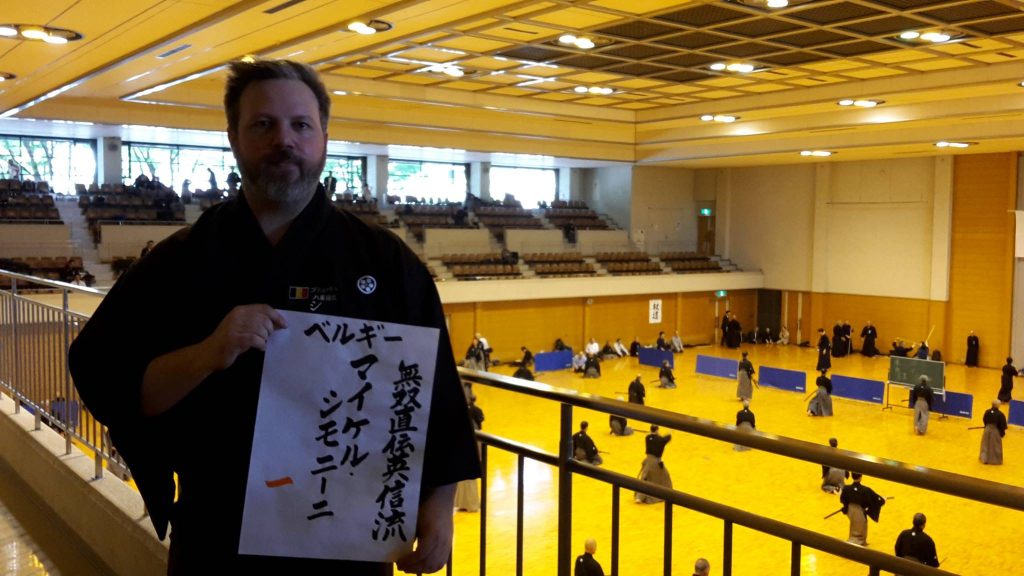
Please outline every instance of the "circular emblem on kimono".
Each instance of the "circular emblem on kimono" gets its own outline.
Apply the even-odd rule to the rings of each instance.
[[[359,291],[367,295],[371,294],[376,290],[377,282],[374,277],[367,275],[360,277],[357,281],[357,287]]]

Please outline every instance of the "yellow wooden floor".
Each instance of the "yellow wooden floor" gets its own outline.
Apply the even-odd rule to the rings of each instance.
[[[998,370],[948,365],[946,369],[948,389],[974,394],[974,420],[932,417],[927,436],[914,435],[910,410],[882,411],[880,405],[835,398],[835,418],[808,418],[803,394],[767,388],[756,389],[752,405],[760,430],[823,444],[835,435],[842,448],[1019,486],[1024,475],[1024,433],[1012,426],[1004,440],[1005,466],[984,466],[977,461],[981,430],[967,431],[968,426],[978,426],[1000,383]],[[677,489],[846,540],[848,526],[844,515],[822,518],[839,507],[838,498],[820,491],[820,466],[756,451],[735,452],[729,444],[674,433],[664,457]],[[863,482],[884,496],[895,497],[884,507],[880,523],[869,526],[869,546],[890,553],[898,532],[909,527],[914,512],[925,512],[944,569],[961,574],[1021,574],[1015,555],[1024,538],[1023,514],[867,477]],[[733,381],[694,374],[697,353],[738,358],[740,353],[716,347],[696,348],[676,357],[677,390],[664,390],[647,383],[647,405],[731,423],[739,407]],[[556,404],[478,385],[475,391],[486,418],[483,430],[556,452],[559,408]],[[526,463],[525,575],[555,574],[557,506],[557,478],[555,468]],[[515,456],[490,450],[487,572],[500,575],[514,574],[516,471]],[[620,574],[625,576],[662,574],[664,505],[636,505],[628,492],[621,493]],[[611,487],[586,478],[576,478],[574,486],[573,554],[581,553],[586,537],[598,539],[597,560],[610,568]],[[721,521],[677,508],[674,513],[673,574],[689,575],[694,559],[703,555],[711,561],[714,573],[721,573],[723,527]],[[739,527],[734,528],[733,573],[738,576],[767,576],[789,574],[789,543]],[[656,378],[656,369],[639,366],[634,358],[605,362],[602,379],[582,379],[568,371],[540,373],[540,382],[611,397],[623,392],[637,372],[646,383]],[[591,435],[605,455],[605,468],[635,476],[644,453],[644,433],[619,438],[608,434],[607,415],[576,409],[574,421],[589,420]],[[456,514],[455,575],[478,575],[479,514],[460,512]],[[815,366],[815,349],[761,345],[747,348],[754,365],[804,370]],[[824,576],[865,575],[866,568],[804,548],[801,573]],[[834,373],[884,381],[889,358],[855,356],[833,360]],[[495,370],[506,375],[512,371],[501,366]],[[639,422],[630,422],[635,429],[647,428]]]

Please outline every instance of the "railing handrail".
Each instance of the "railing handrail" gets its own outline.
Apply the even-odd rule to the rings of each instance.
[[[25,274],[10,271],[4,269],[0,269],[0,277],[7,277],[19,280],[23,280],[36,285],[41,285],[63,290],[88,294],[102,297],[106,295],[107,290],[92,288],[69,283],[61,281],[47,279]]]
[[[633,477],[575,460],[569,460],[567,464],[572,472],[622,488],[651,495],[675,505],[822,551],[826,553],[886,571],[909,576],[955,576],[954,573],[926,566],[919,563],[876,550],[856,545],[810,530],[680,491],[648,483]],[[485,444],[553,466],[559,465],[557,455],[529,445],[513,441],[477,430],[476,437]]]
[[[1024,488],[893,460],[831,447],[760,431],[738,431],[734,425],[606,398],[595,395],[486,372],[481,372],[459,367],[459,374],[463,380],[537,397],[543,398],[578,407],[640,420],[675,430],[726,442],[748,446],[763,451],[818,464],[822,464],[878,478],[998,506],[1024,511]]]

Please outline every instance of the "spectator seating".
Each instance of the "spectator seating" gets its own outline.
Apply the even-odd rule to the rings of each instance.
[[[518,207],[502,206],[481,206],[474,211],[474,215],[480,223],[492,231],[499,241],[503,240],[505,229],[541,229],[545,227],[544,223],[538,219],[529,211]]]
[[[422,242],[424,238],[424,228],[473,228],[478,227],[465,222],[459,225],[455,221],[455,214],[462,206],[458,203],[443,205],[421,205],[407,204],[396,206],[396,214],[418,241]]]
[[[536,263],[584,263],[584,258],[579,252],[548,252],[546,253],[531,253],[522,255],[523,260],[532,266]]]
[[[0,192],[0,221],[38,221],[43,220],[47,223],[61,224],[62,221],[54,202],[53,196],[48,193],[43,193],[31,191],[23,191],[9,188]],[[0,182],[13,182],[17,185],[17,181],[0,180]]]
[[[580,262],[564,262],[542,263],[532,264],[531,267],[538,276],[543,277],[592,276],[597,272],[593,263]]]
[[[138,224],[161,222],[185,222],[184,206],[176,193],[169,188],[163,187],[148,189],[140,189],[133,186],[105,185],[99,192],[80,194],[78,204],[85,217],[94,240],[97,244],[102,240],[100,236],[102,221],[112,221],[121,223]]]
[[[518,277],[522,275],[518,265],[510,264],[464,264],[450,266],[452,272],[455,277],[461,280],[476,280],[492,278],[511,277]]]
[[[611,262],[649,262],[650,260],[649,256],[643,252],[634,251],[630,252],[600,252],[594,255],[595,260],[602,263]]]
[[[651,261],[643,262],[630,261],[626,262],[608,262],[603,265],[612,275],[630,275],[653,274],[661,274],[663,271],[659,264]]]
[[[714,272],[721,271],[720,264],[716,261],[712,261],[706,256],[693,252],[665,252],[658,257],[675,272],[685,273],[698,272]]]
[[[348,211],[354,214],[364,221],[370,223],[386,227],[397,227],[399,222],[389,222],[387,217],[381,214],[375,202],[368,202],[362,201],[361,197],[358,197],[358,201],[354,201],[350,192],[343,195],[336,195],[336,199],[333,202],[334,206]]]
[[[78,256],[60,256],[58,257],[22,257],[0,258],[0,268],[15,272],[52,280],[71,280],[63,277],[65,270],[72,272],[83,272],[82,258]],[[9,278],[3,278],[1,288],[10,288],[11,282]]]

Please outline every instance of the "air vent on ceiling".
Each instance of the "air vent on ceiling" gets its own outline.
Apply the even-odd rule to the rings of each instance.
[[[300,3],[304,2],[306,0],[288,0],[278,5],[264,11],[265,14],[274,14],[278,12]]]
[[[156,58],[161,59],[165,59],[191,47],[191,44],[183,44],[156,56]]]

